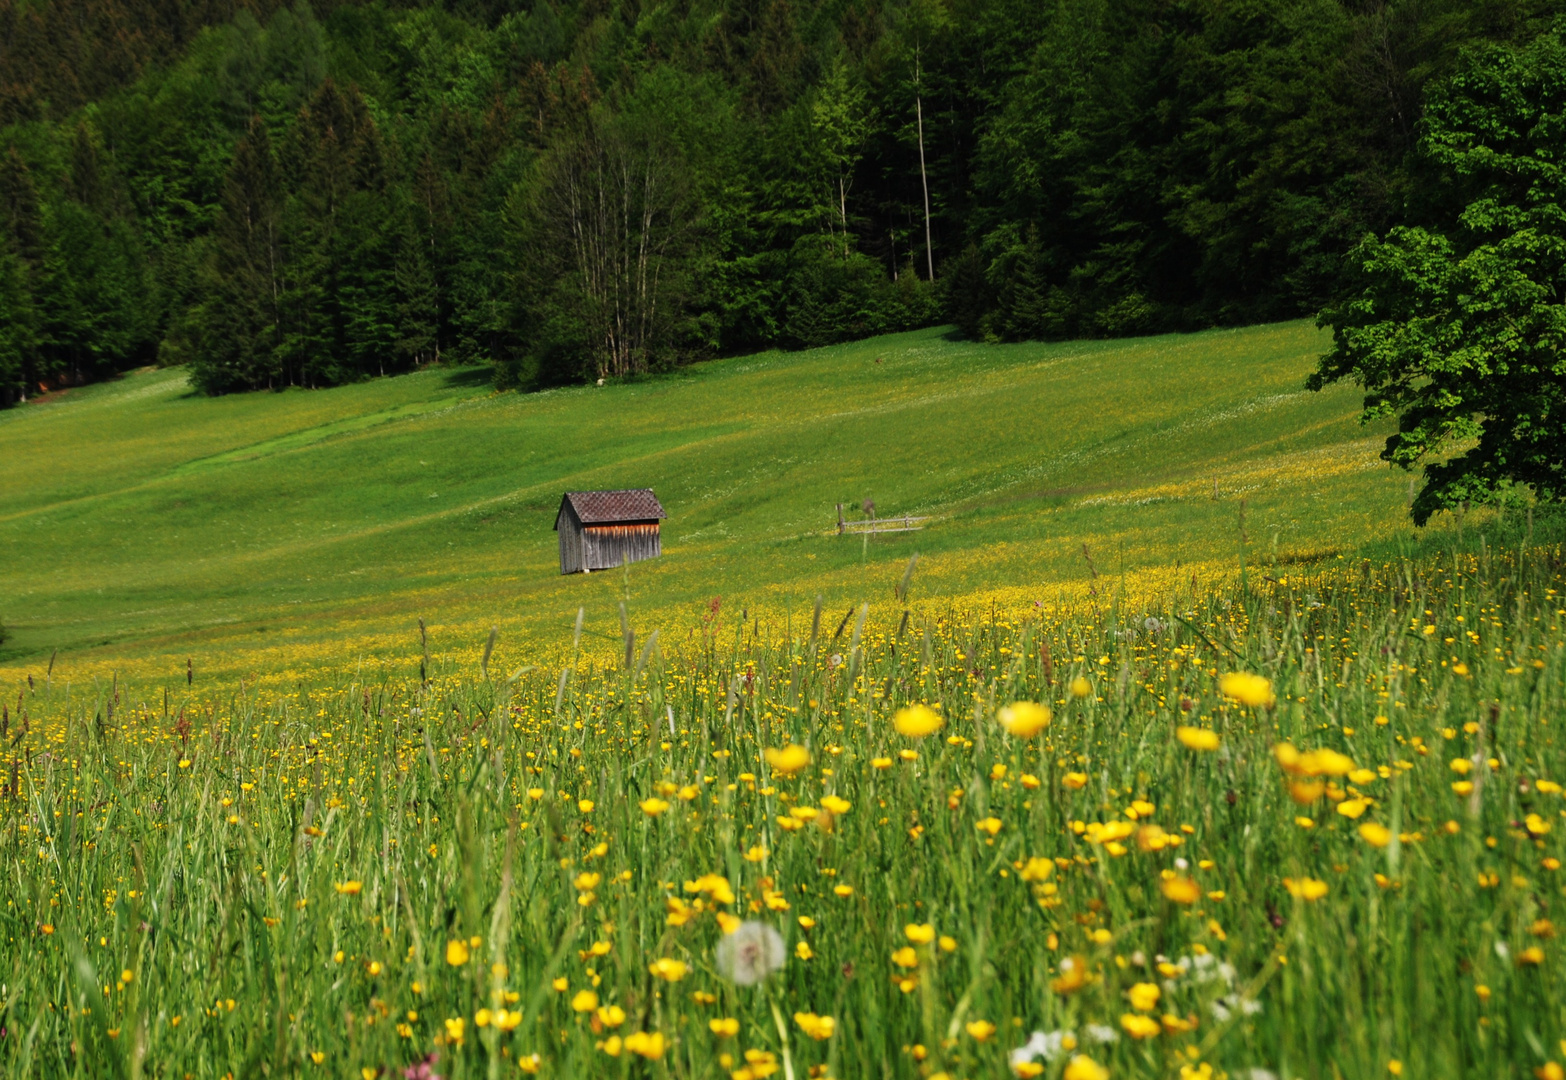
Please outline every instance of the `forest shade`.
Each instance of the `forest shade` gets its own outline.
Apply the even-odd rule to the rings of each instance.
[[[1334,298],[1346,255],[1364,234],[1441,217],[1450,199],[1417,150],[1426,90],[1454,70],[1466,45],[1523,42],[1546,30],[1551,5],[1521,0],[1350,3],[1337,0],[898,0],[456,1],[443,6],[82,0],[37,5],[7,0],[0,20],[0,402],[147,363],[186,364],[207,391],[337,383],[438,362],[492,364],[500,385],[528,386],[662,369],[712,354],[807,346],[949,320],[964,335],[1000,340],[1129,334],[1286,318],[1316,311]]]

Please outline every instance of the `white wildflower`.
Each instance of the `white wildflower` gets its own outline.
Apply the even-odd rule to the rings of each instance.
[[[742,924],[731,934],[725,935],[718,944],[715,959],[718,970],[724,977],[741,986],[754,985],[785,965],[786,953],[783,937],[774,929],[764,923],[749,921]]]
[[[1047,1032],[1034,1031],[1026,1043],[1010,1052],[1008,1056],[1009,1063],[1013,1069],[1020,1064],[1040,1058],[1052,1060],[1063,1052],[1065,1040],[1073,1034],[1063,1030]]]

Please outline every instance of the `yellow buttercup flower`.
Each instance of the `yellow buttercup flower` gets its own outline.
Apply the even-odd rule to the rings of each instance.
[[[934,927],[929,924],[914,924],[910,923],[904,927],[905,935],[910,941],[916,944],[927,944],[935,940],[936,934]]]
[[[334,884],[334,888],[337,893],[341,895],[354,895],[360,893],[362,889],[362,882],[357,880],[351,880]]]
[[[898,733],[908,737],[923,738],[936,732],[942,727],[944,722],[938,713],[923,705],[912,705],[899,710],[893,717],[893,726]]]
[[[573,997],[570,1004],[574,1012],[581,1013],[591,1013],[599,1007],[599,998],[593,990],[584,989],[577,992]]]
[[[1156,1009],[1161,996],[1161,990],[1155,983],[1136,983],[1128,992],[1128,997],[1133,1008],[1142,1012],[1151,1012]]]
[[[1201,890],[1199,885],[1189,877],[1175,876],[1162,880],[1161,885],[1161,890],[1166,898],[1176,903],[1187,905],[1196,903],[1201,897]]]
[[[713,1033],[721,1037],[728,1038],[736,1036],[739,1030],[739,1021],[734,1018],[715,1018],[708,1021],[708,1026]]]
[[[1253,707],[1263,707],[1272,705],[1275,700],[1270,681],[1263,676],[1241,672],[1227,672],[1219,679],[1219,690],[1222,695],[1240,703]]]
[[[727,905],[733,904],[735,897],[728,880],[720,874],[708,874],[684,884],[684,890],[689,893],[704,893],[716,902]]]
[[[1141,1040],[1155,1037],[1162,1032],[1162,1027],[1158,1021],[1149,1017],[1133,1013],[1126,1013],[1121,1016],[1120,1021],[1122,1027],[1131,1038]]]
[[[666,1047],[664,1036],[660,1033],[637,1032],[625,1037],[623,1043],[626,1050],[650,1060],[655,1060],[660,1058],[664,1055]]]
[[[670,805],[667,801],[656,797],[650,797],[639,804],[642,811],[650,817],[656,817],[669,809]]]
[[[849,811],[852,805],[849,801],[834,795],[827,795],[822,797],[820,801],[823,808],[835,815],[841,816]]]
[[[1351,758],[1328,747],[1302,753],[1290,743],[1284,742],[1274,746],[1274,757],[1281,768],[1290,775],[1296,777],[1345,776],[1356,770]]]
[[[1295,897],[1308,902],[1313,902],[1327,895],[1328,887],[1324,881],[1307,877],[1297,880],[1285,877],[1283,882],[1287,890]]]
[[[1034,702],[1018,701],[1001,709],[997,714],[997,720],[1001,727],[1011,735],[1028,740],[1050,725],[1052,713],[1048,707]]]
[[[1359,834],[1365,841],[1378,848],[1388,846],[1392,838],[1391,830],[1377,823],[1367,822],[1360,825],[1358,829]]]
[[[780,748],[767,748],[764,753],[765,760],[774,772],[785,776],[791,776],[808,766],[811,761],[811,755],[805,747],[793,744]]]
[[[804,1012],[796,1012],[793,1017],[801,1030],[811,1038],[817,1041],[825,1041],[831,1038],[835,1030],[835,1019],[830,1016],[818,1016],[812,1013]]]
[[[981,1019],[965,1023],[965,1029],[970,1036],[979,1042],[985,1042],[995,1033],[996,1027],[991,1021]]]
[[[1078,1054],[1073,1056],[1062,1073],[1062,1080],[1109,1080],[1109,1071],[1085,1055]]]
[[[1086,678],[1079,675],[1072,680],[1069,685],[1069,689],[1073,697],[1080,699],[1089,697],[1093,691],[1091,682]]]
[[[1063,995],[1072,993],[1086,986],[1089,981],[1089,975],[1085,959],[1079,955],[1062,959],[1059,968],[1059,975],[1051,980],[1050,987],[1054,993]]]
[[[1020,879],[1026,882],[1039,882],[1048,881],[1055,871],[1055,864],[1051,859],[1035,856],[1028,859],[1019,874]]]
[[[1196,751],[1213,751],[1219,747],[1220,741],[1218,734],[1211,730],[1188,726],[1179,726],[1176,731],[1178,741],[1187,748]]]
[[[656,960],[650,965],[649,970],[651,974],[668,982],[674,982],[683,979],[687,973],[688,967],[684,962],[672,958],[664,957]]]
[[[453,939],[447,943],[445,955],[446,961],[450,966],[458,967],[467,963],[470,957],[470,953],[467,945],[463,940]]]

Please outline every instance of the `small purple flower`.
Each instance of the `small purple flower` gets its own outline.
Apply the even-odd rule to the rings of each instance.
[[[424,1060],[408,1066],[404,1068],[403,1073],[405,1080],[443,1080],[433,1069],[434,1064],[438,1061],[439,1051],[432,1051]]]

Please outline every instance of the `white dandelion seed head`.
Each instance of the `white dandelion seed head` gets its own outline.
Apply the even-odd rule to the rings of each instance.
[[[716,950],[715,961],[721,975],[740,986],[753,986],[784,966],[786,958],[785,944],[781,935],[772,927],[758,921],[747,921],[721,939]]]
[[[1188,869],[1189,865],[1188,861],[1182,857],[1180,857],[1175,860],[1175,865],[1179,870],[1184,871]]]
[[[1103,1025],[1089,1024],[1085,1028],[1087,1036],[1096,1042],[1106,1044],[1116,1042],[1119,1037],[1118,1033],[1114,1028]]]

